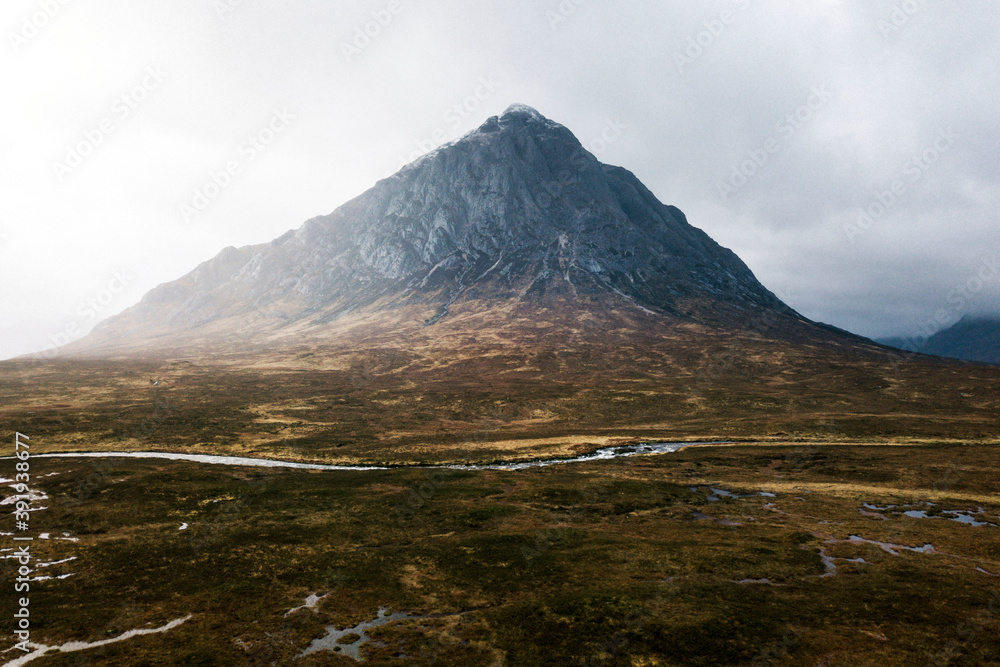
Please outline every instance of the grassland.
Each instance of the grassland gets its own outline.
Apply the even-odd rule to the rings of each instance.
[[[611,443],[642,440],[714,440],[915,443],[946,440],[1000,442],[1000,368],[924,357],[907,358],[854,338],[825,336],[795,341],[766,337],[754,331],[723,334],[711,329],[693,332],[667,327],[656,333],[606,332],[597,340],[571,334],[533,342],[530,333],[512,332],[522,344],[488,335],[414,333],[424,338],[344,340],[256,354],[253,350],[168,360],[17,360],[0,363],[0,381],[5,399],[0,408],[0,431],[21,431],[44,439],[49,451],[163,450],[270,457],[336,463],[419,463],[508,460],[569,455]]]
[[[683,322],[645,328],[631,321],[555,325],[538,316],[480,329],[457,317],[458,323],[359,334],[263,350],[248,339],[226,348],[162,358],[18,360],[0,363],[0,432],[29,434],[34,452],[159,450],[399,467],[378,471],[303,472],[119,459],[35,459],[38,487],[49,496],[31,524],[56,539],[35,541],[36,555],[48,563],[46,577],[32,592],[33,639],[49,646],[114,639],[131,630],[171,629],[75,652],[48,654],[31,665],[355,665],[351,658],[325,650],[297,657],[332,626],[344,631],[376,618],[381,608],[411,616],[348,637],[370,664],[457,665],[984,665],[999,664],[1000,527],[959,523],[955,517],[1000,525],[1000,368],[920,357],[902,357],[860,339],[809,328],[770,333],[765,324],[729,333]],[[571,456],[611,444],[658,440],[730,442],[671,454],[516,471],[454,471],[414,466]],[[3,560],[1,587],[12,590],[13,560]]]
[[[49,645],[112,638],[130,629],[159,627],[175,619],[191,618],[172,630],[83,651],[42,657],[31,665],[351,665],[355,661],[328,651],[295,658],[330,625],[345,629],[374,618],[379,607],[414,616],[367,631],[375,642],[360,646],[368,665],[1000,665],[1000,527],[966,525],[950,519],[947,510],[971,511],[980,520],[1000,524],[1000,447],[994,444],[842,445],[788,443],[688,448],[679,453],[510,472],[401,469],[366,472],[304,472],[221,467],[162,461],[37,459],[38,486],[51,497],[33,517],[34,528],[79,541],[37,540],[36,555],[46,561],[77,559],[48,569],[52,575],[74,573],[70,578],[36,583],[32,593],[33,638]],[[0,585],[10,591],[14,567],[8,559]],[[310,594],[320,597],[314,608],[295,611]],[[925,509],[931,518],[908,518],[906,509]],[[872,542],[933,550],[882,549]],[[742,497],[721,497],[709,489],[723,489]]]

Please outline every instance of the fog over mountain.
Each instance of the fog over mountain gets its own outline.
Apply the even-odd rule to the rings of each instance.
[[[1000,315],[964,316],[958,323],[929,337],[918,336],[910,337],[895,337],[880,339],[881,343],[909,351],[983,363],[1000,364]]]

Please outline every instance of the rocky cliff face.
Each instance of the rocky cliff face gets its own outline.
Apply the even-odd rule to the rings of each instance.
[[[451,305],[471,299],[486,304],[511,300],[564,309],[599,307],[604,301],[659,316],[694,320],[714,326],[739,326],[741,318],[759,317],[763,310],[798,320],[792,311],[761,285],[738,257],[689,224],[681,210],[661,203],[635,176],[623,168],[602,164],[565,128],[528,107],[515,105],[459,140],[426,155],[330,214],[312,219],[268,244],[224,251],[183,278],[150,291],[138,305],[98,327],[89,344],[122,344],[154,335],[168,338],[178,332],[209,331],[227,321],[230,328],[255,313],[273,329],[321,327],[347,312],[419,304],[425,308],[424,326],[447,319]]]

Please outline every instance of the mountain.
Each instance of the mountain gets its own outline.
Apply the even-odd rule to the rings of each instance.
[[[535,310],[574,320],[584,311],[601,319],[616,311],[625,317],[739,328],[754,319],[816,329],[768,291],[734,253],[718,245],[674,207],[662,204],[629,170],[600,163],[567,128],[522,105],[515,105],[457,141],[433,151],[326,216],[318,217],[266,244],[227,249],[182,278],[153,289],[137,305],[104,323],[71,350],[78,352],[103,353],[219,345],[239,331],[239,340],[283,344],[330,335],[364,316],[380,313],[379,323],[435,325],[459,310],[485,311],[512,306],[528,319]]]
[[[938,332],[924,341],[902,338],[879,339],[880,343],[909,351],[969,361],[993,364],[1000,364],[1000,316],[965,316],[958,322],[947,329]]]
[[[225,250],[187,275],[152,290],[138,303],[50,359],[22,359],[0,364],[0,384],[9,400],[0,412],[0,426],[39,436],[52,448],[163,449],[349,463],[487,460],[572,454],[623,441],[696,439],[996,438],[1000,369],[899,352],[805,318],[774,297],[736,256],[690,224],[678,208],[663,204],[626,169],[602,164],[567,129],[525,106],[514,106],[457,141],[428,154],[344,205],[266,244]],[[802,465],[822,464],[805,453]]]

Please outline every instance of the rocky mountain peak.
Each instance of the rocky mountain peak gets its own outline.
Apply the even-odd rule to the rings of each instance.
[[[520,118],[535,120],[542,122],[550,122],[535,109],[527,105],[519,103],[513,103],[504,111],[501,117],[505,119]]]
[[[565,129],[562,125],[547,118],[532,107],[522,104],[516,103],[511,105],[499,116],[488,119],[484,126],[489,124],[496,119],[496,123],[501,127],[518,126],[531,126],[536,131]]]
[[[254,312],[280,312],[288,322],[322,325],[346,311],[421,302],[434,311],[427,324],[441,321],[455,302],[477,298],[481,308],[514,300],[573,310],[607,302],[609,307],[627,307],[647,314],[728,323],[759,309],[792,312],[759,283],[742,261],[690,224],[678,208],[662,204],[635,176],[623,168],[603,164],[583,147],[571,131],[529,107],[517,103],[458,140],[420,158],[330,214],[313,219],[268,244],[225,251],[180,280],[154,289],[140,304],[105,324],[102,331],[142,331],[141,323],[157,322],[162,333],[177,328],[188,330]]]

